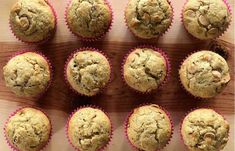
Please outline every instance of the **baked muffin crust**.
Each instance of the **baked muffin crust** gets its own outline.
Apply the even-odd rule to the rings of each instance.
[[[45,40],[53,35],[55,30],[56,19],[53,13],[52,9],[48,4],[47,0],[18,0],[17,2],[12,8],[10,12],[10,25],[13,32],[18,38],[26,42],[39,42]]]
[[[110,79],[111,71],[109,63],[105,56],[98,52],[89,50],[87,49],[82,50],[84,51],[79,51],[73,55],[71,59],[68,63],[66,71],[67,79],[69,83],[75,91],[76,91],[81,94],[89,96],[92,96],[98,93],[101,89],[105,87],[109,80]]]
[[[167,64],[165,59],[160,53],[156,51],[151,48],[136,48],[134,51],[129,54],[125,61],[123,69],[124,79],[127,84],[134,89],[141,92],[149,92],[158,88],[162,83],[165,79],[167,75]]]
[[[161,149],[167,144],[171,137],[172,130],[171,127],[171,123],[169,118],[165,112],[157,105],[153,104],[149,105],[147,105],[134,109],[133,113],[130,116],[128,120],[127,131],[127,135],[131,143],[137,148],[141,150],[148,151],[155,151]]]
[[[6,86],[12,90],[16,95],[21,96],[36,96],[43,92],[47,87],[49,83],[51,77],[50,74],[50,68],[48,63],[46,59],[42,56],[36,53],[32,52],[27,52],[20,54],[10,59],[7,64],[3,67],[3,73]]]
[[[68,135],[70,140],[74,147],[80,150],[81,151],[95,151],[102,148],[103,147],[108,143],[111,135],[111,123],[109,119],[105,113],[98,109],[93,108],[89,107],[85,107],[85,108],[80,109],[74,113],[69,122],[68,129]]]
[[[111,24],[112,18],[112,14],[110,9],[106,1],[104,0],[71,0],[71,2],[67,10],[66,18],[68,25],[72,32],[84,38],[94,38],[102,36],[105,32],[107,32]]]
[[[184,87],[188,92],[197,97],[206,98],[211,98],[222,92],[222,91],[226,86],[229,83],[230,79],[229,68],[227,63],[224,58],[217,54],[211,51],[204,50],[195,53],[188,57],[183,63],[179,71],[180,77],[180,79]]]
[[[27,107],[20,110],[14,115],[10,118],[6,125],[5,132],[6,130],[6,136],[10,143],[12,145],[17,149],[21,151],[38,151],[44,147],[47,143],[49,139],[51,131],[51,127],[50,122],[46,115],[39,110],[32,108]]]
[[[230,23],[231,19],[231,14],[228,9],[228,8],[223,0],[188,0],[188,1],[184,7],[183,12],[183,22],[185,26],[189,33],[193,35],[195,37],[202,40],[212,39],[216,38],[226,31]]]
[[[172,22],[173,12],[172,8],[167,0],[129,0],[129,2],[126,8],[125,13],[126,22],[129,28],[137,37],[145,39],[157,38],[158,36],[166,31]]]
[[[211,109],[197,109],[188,114],[185,118],[182,124],[181,134],[186,145],[191,151],[209,151],[222,150],[225,146],[227,143],[229,135],[229,125],[227,121],[220,115],[213,110]]]

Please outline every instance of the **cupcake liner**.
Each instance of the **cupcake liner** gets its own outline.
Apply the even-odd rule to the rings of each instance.
[[[166,84],[170,79],[171,66],[169,57],[168,57],[166,53],[159,48],[151,45],[141,45],[136,47],[135,47],[130,50],[125,56],[122,62],[121,67],[122,67],[121,69],[122,79],[124,84],[128,87],[135,92],[136,92],[143,95],[147,94],[151,94],[157,91],[157,90],[161,90]],[[124,73],[124,66],[128,56],[136,49],[138,48],[149,48],[154,50],[155,51],[160,53],[164,58],[166,63],[167,69],[166,76],[164,80],[158,87],[158,88],[152,90],[148,92],[142,92],[135,89],[128,85],[126,81],[125,82]]]
[[[53,68],[51,63],[49,59],[42,53],[38,51],[26,50],[21,50],[23,51],[18,51],[11,56],[8,61],[9,61],[13,58],[19,55],[30,52],[35,53],[43,57],[47,62],[49,66],[50,75],[50,79],[44,91],[43,91],[35,96],[24,96],[22,97],[29,98],[36,98],[38,99],[42,97],[48,90],[51,85],[53,80],[53,75],[54,77],[53,72]]]
[[[9,115],[7,119],[4,124],[3,130],[4,132],[4,136],[5,140],[10,148],[11,148],[12,151],[21,151],[19,150],[8,140],[6,132],[6,127],[11,117],[13,117],[16,113],[25,108],[31,108],[36,109],[40,111],[49,119],[50,127],[50,132],[49,137],[47,143],[38,151],[43,151],[49,143],[51,139],[52,135],[52,132],[53,130],[51,121],[47,113],[42,110],[39,108],[31,106],[23,106],[25,107],[21,107],[17,109]]]
[[[106,54],[105,54],[101,51],[95,48],[89,47],[83,47],[81,48],[80,48],[71,53],[67,59],[65,63],[64,70],[64,78],[67,86],[71,91],[80,96],[93,97],[97,96],[97,95],[102,93],[108,86],[111,82],[112,76],[113,76],[112,71],[112,66],[111,62],[107,56]],[[99,92],[94,95],[91,96],[80,93],[73,88],[69,82],[67,78],[67,74],[66,72],[68,64],[73,57],[77,52],[81,52],[85,50],[89,50],[97,52],[103,55],[107,60],[109,64],[110,68],[110,75],[109,80],[103,88],[100,88]]]
[[[51,9],[53,14],[55,18],[55,27],[51,35],[50,35],[46,38],[40,41],[36,42],[32,42],[23,40],[19,37],[13,32],[12,27],[10,23],[10,18],[9,21],[9,27],[11,31],[11,32],[17,40],[18,40],[24,43],[32,45],[32,44],[36,44],[40,45],[45,43],[47,42],[54,37],[55,33],[57,29],[57,15],[55,10],[48,0],[45,1]]]
[[[111,130],[108,142],[103,146],[99,149],[97,150],[100,151],[104,151],[110,143],[113,137],[113,125],[110,117],[107,112],[106,112],[102,109],[101,108],[94,105],[85,105],[81,106],[76,109],[70,114],[66,124],[66,135],[67,139],[72,147],[77,151],[81,151],[75,147],[72,143],[69,137],[68,132],[69,123],[72,117],[75,113],[81,109],[86,108],[90,108],[88,107],[100,110],[105,113],[105,114],[108,118],[110,122],[111,126]]]
[[[174,10],[171,0],[167,0],[169,4],[172,9],[171,23],[170,24],[168,28],[163,32],[158,35],[158,37],[152,38],[145,38],[147,39],[143,38],[142,38],[135,34],[129,27],[127,23],[127,19],[125,11],[127,8],[130,1],[131,0],[129,0],[125,8],[124,13],[124,19],[126,26],[132,34],[133,35],[140,40],[146,39],[145,40],[157,39],[162,36],[169,31],[170,27],[171,28],[174,21],[174,15],[175,17],[174,12]]]
[[[156,105],[158,104],[150,103],[145,103],[140,105],[139,105],[133,109],[131,110],[133,111],[129,112],[125,120],[124,124],[123,128],[124,126],[124,131],[126,138],[127,139],[129,144],[131,145],[133,149],[138,150],[140,149],[138,148],[133,144],[131,142],[129,139],[127,132],[129,119],[132,114],[133,114],[134,110],[140,107],[153,104]],[[168,141],[163,148],[162,148],[158,150],[155,151],[158,151],[164,148],[169,144],[171,140],[173,135],[174,129],[173,125],[174,125],[169,112],[161,106],[158,105],[161,110],[165,112],[167,116],[170,121],[171,127],[171,135]]]
[[[185,113],[184,117],[181,119],[179,131],[180,136],[181,140],[186,148],[188,149],[188,147],[185,142],[183,138],[182,132],[182,128],[183,122],[188,115],[192,112],[199,109],[209,109],[215,111],[215,112],[223,117],[225,121],[227,121],[223,114],[222,114],[215,109],[213,109],[210,107],[205,107],[201,108],[197,107],[199,108],[194,108],[189,110],[189,111]],[[230,132],[229,130],[228,135],[228,139],[230,135],[229,136]]]
[[[232,8],[230,4],[229,4],[227,0],[223,0],[223,1],[226,5],[228,10],[229,10],[229,12],[231,15],[231,19],[227,28],[226,27],[226,31],[225,29],[221,34],[214,38],[203,40],[196,37],[189,32],[185,26],[184,21],[183,23],[184,16],[183,18],[183,13],[186,3],[187,5],[188,0],[186,0],[184,4],[183,9],[181,11],[181,18],[180,16],[181,20],[181,21],[185,30],[188,34],[189,35],[191,36],[189,37],[202,41],[211,40],[219,38],[225,34],[223,33],[226,33],[230,26],[232,22]]]
[[[78,34],[72,31],[70,27],[69,26],[67,19],[67,15],[69,6],[71,4],[72,0],[69,0],[67,3],[67,4],[64,15],[65,22],[69,31],[74,35],[80,39],[81,41],[92,42],[97,41],[103,38],[112,28],[114,15],[113,12],[110,2],[108,0],[104,0],[105,2],[105,4],[107,4],[109,8],[111,15],[111,19],[109,25],[109,27],[104,33],[97,37],[88,38]]]

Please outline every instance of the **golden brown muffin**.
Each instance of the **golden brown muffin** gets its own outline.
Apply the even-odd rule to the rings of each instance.
[[[156,51],[152,48],[146,48],[137,48],[132,52],[128,55],[124,64],[123,71],[124,79],[127,84],[127,85],[136,90],[144,93],[147,92],[151,92],[149,91],[155,90],[163,83],[167,75],[167,64],[165,59],[162,55],[162,54]]]
[[[226,86],[229,82],[230,80],[229,68],[227,63],[224,58],[217,54],[211,51],[203,50],[190,55],[183,63],[179,71],[180,79],[182,84],[187,91],[194,96],[202,98],[210,98],[214,97],[220,93],[222,92],[222,91]]]
[[[231,14],[228,9],[228,8],[223,0],[188,0],[183,10],[183,22],[185,27],[190,34],[199,39],[204,40],[212,39],[216,38],[226,31],[230,23],[231,19]]]
[[[73,89],[77,92],[83,95],[90,96],[96,95],[102,89],[106,86],[109,81],[111,73],[111,69],[108,61],[105,56],[100,53],[96,51],[92,51],[92,50],[88,48],[84,48],[84,50],[76,52],[69,61],[66,68],[66,78]]]
[[[5,131],[5,132],[7,139],[12,146],[16,149],[20,151],[38,151],[42,149],[47,143],[49,141],[51,130],[50,120],[48,118],[42,111],[33,108],[28,107],[21,109],[18,111],[12,116],[10,118],[6,124]]]
[[[39,42],[44,41],[51,37],[54,34],[56,26],[56,19],[52,9],[48,4],[47,0],[18,0],[16,4],[12,7],[10,14],[10,24],[12,31],[15,35],[16,37],[25,42]]]
[[[166,146],[170,139],[172,134],[171,122],[168,116],[158,105],[152,104],[150,105],[145,105],[138,108],[134,109],[133,113],[130,116],[127,122],[127,136],[129,140],[137,149],[145,151],[155,151],[161,149]]]
[[[101,110],[89,107],[85,107],[78,110],[73,114],[69,121],[68,126],[68,137],[73,146],[77,149],[81,151],[96,151],[102,148],[109,143],[109,141],[111,137],[111,123],[107,115],[102,111]]]
[[[181,133],[185,144],[188,148],[191,151],[213,151],[222,150],[225,146],[227,143],[229,135],[229,125],[227,121],[219,114],[214,111],[215,110],[202,108],[203,109],[198,109],[191,112],[187,115],[183,121],[181,129]]]
[[[26,52],[21,54],[14,56],[16,57],[11,58],[3,68],[3,73],[6,86],[13,92],[17,95],[20,96],[27,96],[31,97],[36,96],[40,94],[45,91],[48,86],[51,79],[50,71],[50,67],[49,64],[45,58],[39,54],[34,52]]]
[[[173,10],[170,4],[167,0],[129,0],[129,2],[126,8],[125,12],[125,16],[127,25],[129,28],[134,34],[136,36],[140,38],[146,39],[157,38],[167,30],[170,26],[172,21],[173,15]]]
[[[102,36],[103,34],[107,32],[111,25],[112,19],[112,13],[110,8],[105,0],[81,0],[83,1],[76,0],[72,0],[67,9],[66,18],[66,19],[68,26],[73,33],[81,37],[90,39],[94,38],[98,38]]]

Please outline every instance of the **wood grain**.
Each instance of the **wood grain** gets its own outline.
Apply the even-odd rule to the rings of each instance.
[[[222,94],[213,99],[205,101],[197,100],[189,95],[182,89],[178,80],[178,69],[181,62],[187,55],[197,50],[209,48],[209,42],[205,42],[193,39],[185,31],[182,26],[180,19],[180,11],[185,1],[172,0],[175,13],[173,25],[167,33],[157,40],[149,40],[145,41],[134,38],[126,28],[123,17],[123,11],[127,2],[124,0],[110,0],[114,13],[114,21],[112,29],[103,40],[91,43],[85,43],[80,41],[68,31],[64,21],[64,12],[66,1],[50,0],[57,13],[58,19],[58,28],[55,36],[49,43],[38,46],[24,44],[16,40],[9,30],[8,23],[8,16],[10,8],[16,0],[0,0],[0,72],[0,122],[0,151],[11,151],[4,140],[3,131],[4,122],[10,113],[20,106],[30,105],[34,105],[43,109],[49,114],[53,124],[53,135],[50,143],[45,150],[50,151],[69,151],[73,150],[65,137],[65,124],[69,113],[79,106],[91,104],[101,107],[109,113],[114,126],[114,138],[107,150],[112,151],[128,151],[132,149],[124,138],[123,127],[123,123],[128,112],[140,104],[150,102],[159,104],[165,108],[171,113],[175,129],[173,138],[169,145],[163,150],[168,151],[185,151],[186,149],[182,143],[178,132],[180,122],[186,112],[194,108],[201,107],[210,107],[215,109],[223,114],[229,122],[231,127],[230,139],[224,151],[234,151],[234,116],[235,112],[234,107],[234,49],[234,18],[232,24],[228,30],[219,40],[228,50],[229,57],[227,61],[230,67],[230,72],[232,79]],[[130,49],[142,44],[150,44],[163,49],[168,55],[171,61],[172,69],[169,80],[163,89],[152,95],[143,95],[137,94],[123,84],[121,74],[121,64],[124,57]],[[70,91],[64,82],[63,70],[65,61],[70,53],[78,48],[88,46],[98,48],[108,55],[111,61],[113,69],[113,74],[111,82],[107,88],[102,94],[90,98],[77,96]],[[20,50],[26,50],[24,49],[41,51],[51,60],[54,71],[53,83],[47,93],[41,99],[19,97],[15,96],[5,85],[3,80],[2,69],[11,55]],[[234,0],[229,0],[230,4],[234,9]]]

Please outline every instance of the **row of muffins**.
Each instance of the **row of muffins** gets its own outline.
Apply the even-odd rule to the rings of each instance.
[[[53,8],[47,0],[18,0],[11,10],[10,15],[10,21],[9,21],[11,29],[15,36],[22,41],[29,43],[40,43],[46,41],[52,37],[56,30],[56,14]],[[185,29],[193,36],[202,40],[215,39],[224,33],[227,29],[231,21],[231,8],[225,0],[206,0],[202,1],[198,0],[188,0],[184,6],[182,13],[182,19]],[[86,1],[71,0],[66,8],[65,19],[70,31],[83,40],[96,40],[102,37],[111,27],[113,15],[110,5],[106,0],[84,0]],[[157,38],[168,30],[173,20],[173,8],[168,0],[130,0],[125,10],[125,17],[126,23],[131,32],[136,36],[143,39],[148,39]]]
[[[217,53],[207,50],[203,50],[191,54],[182,63],[179,70],[179,77],[184,89],[192,95],[196,97],[205,99],[214,97],[222,91],[230,81],[229,67],[225,59]],[[127,86],[136,91],[142,93],[156,92],[167,80],[170,75],[170,62],[166,54],[161,49],[150,46],[141,46],[133,49],[131,51],[124,59],[122,67],[122,76]],[[3,73],[6,86],[11,89],[11,91],[20,96],[28,96],[32,97],[41,95],[46,91],[50,84],[52,79],[52,68],[49,60],[44,55],[39,52],[27,51],[23,51],[13,56],[3,68]],[[107,85],[110,80],[111,74],[111,66],[106,56],[99,50],[91,48],[80,48],[69,56],[65,64],[64,71],[64,76],[69,87],[75,92],[81,95],[88,96],[94,96],[103,90]]]
[[[170,142],[173,132],[173,124],[167,111],[161,107],[155,104],[147,104],[136,108],[128,114],[124,127],[126,136],[131,145],[138,150],[151,151],[155,151],[163,148]],[[206,108],[200,108],[192,111],[187,114],[182,121],[180,131],[182,139],[186,147],[190,150],[206,150],[211,151],[223,149],[227,144],[229,137],[229,124],[224,117],[212,109]],[[25,151],[37,151],[43,149],[49,142],[52,135],[52,124],[50,121],[49,116],[44,112],[39,109],[30,107],[25,107],[19,109],[12,114],[10,116],[5,125],[4,130],[6,139],[9,146],[16,150]],[[103,149],[111,142],[113,128],[111,120],[105,112],[96,107],[86,106],[77,109],[71,114],[66,125],[66,132],[68,140],[75,149],[81,151],[94,151]]]

